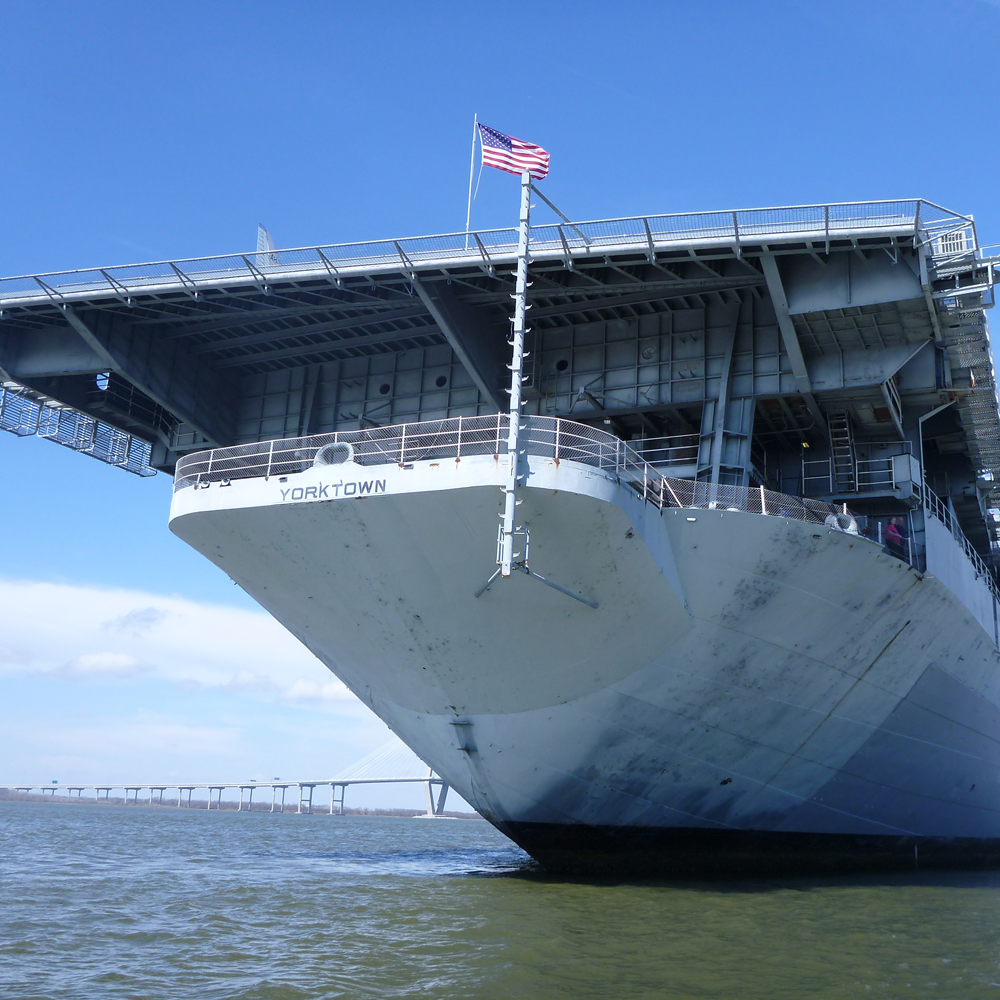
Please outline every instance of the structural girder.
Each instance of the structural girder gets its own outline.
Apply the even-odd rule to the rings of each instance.
[[[991,289],[992,269],[968,254],[976,236],[971,220],[922,201],[726,212],[590,223],[532,230],[526,396],[529,408],[591,422],[613,421],[622,434],[698,429],[725,381],[721,437],[710,419],[713,441],[733,441],[749,427],[756,404],[734,410],[732,400],[773,400],[778,407],[760,426],[795,438],[824,432],[826,401],[847,390],[878,387],[901,370],[900,393],[930,340],[938,343],[920,364],[944,370],[953,390],[969,388],[957,410],[984,461],[1000,465],[1000,429],[990,445],[996,413],[984,327],[961,305]],[[111,395],[94,404],[86,380],[106,371],[123,380],[172,426],[158,461],[168,469],[175,450],[415,419],[494,412],[507,406],[503,391],[516,239],[500,231],[144,265],[0,280],[0,371],[74,406],[113,409]],[[715,348],[721,314],[742,316],[729,364]],[[710,462],[716,476],[731,462],[746,469],[746,455],[731,460],[729,444]],[[927,389],[925,371],[911,391]]]

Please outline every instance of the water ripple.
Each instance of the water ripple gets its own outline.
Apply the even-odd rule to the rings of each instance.
[[[698,885],[582,881],[550,877],[485,823],[421,821],[367,817],[281,816],[3,802],[0,806],[0,995],[6,1000],[129,998],[236,1000],[419,997],[523,998],[658,997],[703,998],[994,997],[1000,992],[1000,879],[996,874]]]

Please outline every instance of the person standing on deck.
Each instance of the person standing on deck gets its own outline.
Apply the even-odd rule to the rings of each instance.
[[[894,517],[889,519],[885,532],[886,547],[891,555],[901,559],[904,558],[902,542],[902,536],[898,526],[898,519]]]
[[[900,537],[900,558],[908,562],[911,561],[909,528],[907,517],[900,517],[896,519],[897,527]]]

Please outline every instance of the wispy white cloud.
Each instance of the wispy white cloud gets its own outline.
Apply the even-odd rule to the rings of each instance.
[[[0,669],[5,665],[21,667],[28,665],[30,661],[30,657],[25,651],[11,649],[6,647],[0,646]]]
[[[248,693],[269,701],[323,704],[338,702],[343,709],[358,701],[313,655],[266,613],[195,602],[181,597],[166,597],[138,591],[0,579],[0,675],[33,673],[73,681],[121,682],[139,677],[170,681],[185,689],[210,688]]]
[[[302,701],[339,701],[343,700],[346,689],[343,684],[338,681],[328,681],[324,683],[320,683],[314,680],[298,679],[284,692],[284,697],[289,700]]]
[[[107,630],[121,632],[137,638],[144,633],[168,617],[168,612],[161,608],[153,607],[149,607],[141,609],[136,609],[103,624],[102,627]]]
[[[266,779],[278,775],[299,779],[338,773],[389,738],[385,726],[295,638],[266,613],[131,590],[0,579],[0,675],[7,697],[0,700],[0,728],[4,735],[0,779],[8,781],[113,781]],[[351,792],[351,804],[421,806],[423,790],[414,786],[366,786]]]
[[[146,671],[146,667],[138,660],[129,654],[112,652],[83,654],[70,661],[62,667],[59,673],[68,678],[81,680],[90,679],[117,679],[135,676]]]

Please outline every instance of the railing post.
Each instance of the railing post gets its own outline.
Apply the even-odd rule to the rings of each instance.
[[[267,470],[266,478],[269,478],[271,474],[272,463],[273,459],[274,439],[270,440]]]
[[[684,507],[679,498],[666,477],[663,477],[663,483],[668,491],[670,492],[671,496],[678,508]]]
[[[460,459],[462,434],[462,416],[459,414],[458,421],[457,443],[456,452],[456,459]]]
[[[556,426],[555,443],[554,458],[557,462],[560,457],[560,444],[561,422],[558,417],[556,420]]]
[[[766,514],[765,488],[762,483],[760,486],[760,491],[761,513]]]
[[[405,465],[405,450],[406,424],[404,423],[401,429],[401,438],[400,465]]]
[[[500,451],[499,447],[500,441],[501,419],[501,414],[498,410],[497,415],[496,442],[495,447],[495,455],[499,456]]]

